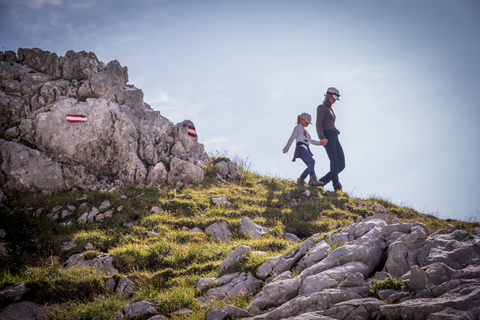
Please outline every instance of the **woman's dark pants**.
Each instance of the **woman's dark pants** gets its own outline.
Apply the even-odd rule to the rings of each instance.
[[[345,167],[345,159],[343,150],[341,145],[338,139],[338,134],[336,130],[325,130],[323,132],[328,142],[325,148],[330,161],[330,172],[329,172],[319,180],[326,184],[332,180],[334,190],[341,190],[342,188],[341,184],[340,184],[338,175]]]

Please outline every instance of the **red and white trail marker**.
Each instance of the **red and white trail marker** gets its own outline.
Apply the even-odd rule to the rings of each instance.
[[[87,116],[85,115],[71,114],[67,114],[66,116],[66,120],[70,123],[78,123],[85,122],[87,120]]]
[[[187,134],[192,137],[197,137],[197,134],[194,126],[189,125],[188,128]]]

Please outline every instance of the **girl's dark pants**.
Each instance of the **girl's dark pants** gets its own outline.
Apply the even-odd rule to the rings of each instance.
[[[340,183],[338,175],[345,167],[345,159],[343,149],[338,139],[338,134],[336,129],[322,131],[328,141],[328,142],[325,148],[330,161],[330,172],[329,172],[319,180],[326,184],[331,181],[335,190],[340,189],[341,191],[342,187]]]
[[[310,153],[306,148],[300,147],[299,148],[300,157],[307,166],[307,167],[301,175],[300,177],[303,181],[309,174],[311,177],[315,175],[314,167],[315,165],[315,161]]]

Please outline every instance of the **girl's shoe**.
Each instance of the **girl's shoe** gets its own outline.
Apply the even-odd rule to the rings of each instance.
[[[312,176],[310,179],[308,184],[310,185],[319,186],[324,186],[324,183],[322,181],[318,181],[315,176]]]
[[[297,181],[298,184],[304,184],[305,183],[304,179],[300,178],[298,178]]]

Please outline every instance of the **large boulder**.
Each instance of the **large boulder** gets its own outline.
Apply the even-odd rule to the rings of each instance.
[[[104,99],[88,99],[83,103],[71,98],[59,100],[52,105],[49,112],[41,112],[32,120],[33,142],[40,151],[51,155],[59,162],[64,162],[64,174],[66,183],[69,188],[75,185],[83,187],[89,187],[89,176],[98,177],[104,177],[109,182],[120,181],[124,184],[131,184],[144,183],[146,176],[146,168],[137,155],[139,133],[129,115],[117,104]],[[29,135],[29,132],[22,132],[21,134]]]

